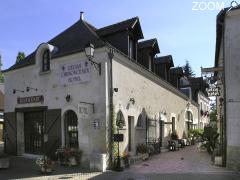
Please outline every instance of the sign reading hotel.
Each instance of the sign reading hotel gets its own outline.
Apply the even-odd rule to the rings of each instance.
[[[80,83],[89,82],[91,78],[90,77],[91,74],[90,69],[90,64],[89,62],[85,60],[81,60],[73,63],[65,64],[60,67],[61,68],[60,72],[60,81],[62,85],[67,85]]]
[[[215,86],[208,88],[207,91],[209,97],[214,96],[220,96],[220,87],[213,87]]]
[[[17,103],[20,104],[35,103],[39,103],[39,102],[43,103],[44,99],[44,98],[41,94],[40,96],[36,96],[26,97],[18,97],[17,99]]]
[[[89,105],[83,104],[78,104],[78,111],[80,115],[81,118],[88,118],[89,116]]]

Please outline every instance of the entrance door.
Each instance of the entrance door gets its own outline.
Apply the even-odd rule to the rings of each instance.
[[[37,112],[30,112],[24,113],[24,128],[25,146],[25,151],[26,153],[37,154],[42,154],[43,152],[43,118],[43,112],[39,111]]]
[[[130,153],[133,149],[134,150],[132,146],[133,145],[132,142],[133,144],[134,130],[134,123],[133,125],[134,121],[134,117],[132,116],[128,116],[128,150]]]
[[[160,120],[160,147],[164,146],[163,145],[164,131],[164,121],[162,120]]]
[[[71,110],[68,110],[65,115],[65,120],[64,118],[65,124],[65,134],[66,146],[71,147],[78,148],[78,120],[77,116],[75,112]]]

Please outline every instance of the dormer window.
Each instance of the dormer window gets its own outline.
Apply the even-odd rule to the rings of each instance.
[[[42,72],[45,72],[50,70],[50,51],[49,50],[45,50],[43,53],[42,60]]]
[[[133,40],[129,38],[129,57],[132,58],[133,58]]]

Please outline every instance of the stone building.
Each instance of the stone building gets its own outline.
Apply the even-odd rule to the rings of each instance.
[[[240,51],[238,49],[240,41],[240,6],[235,7],[226,8],[218,13],[216,24],[217,25],[216,40],[215,63],[215,68],[214,68],[217,85],[220,89],[220,95],[217,99],[217,103],[218,126],[220,130],[220,136],[222,151],[223,161],[223,165],[226,165],[229,169],[240,170],[240,155],[239,157],[240,149],[240,130],[239,132],[240,125],[239,121],[240,113],[239,109],[240,109],[239,99],[240,95],[239,89],[240,87],[239,80],[240,82],[240,77],[239,73],[240,63],[239,59],[240,55]]]
[[[189,131],[189,124],[194,120],[198,121],[198,104],[187,97],[176,87],[159,76],[154,64],[155,60],[154,55],[160,52],[156,39],[144,41],[139,41],[143,36],[139,18],[137,17],[98,29],[84,20],[82,13],[80,20],[48,42],[40,44],[35,51],[23,60],[4,71],[6,84],[5,89],[6,152],[22,156],[33,156],[45,153],[50,154],[55,152],[56,148],[63,146],[78,147],[83,150],[83,164],[90,166],[97,162],[92,158],[99,154],[105,154],[107,158],[101,162],[101,166],[109,165],[113,155],[112,149],[113,143],[112,129],[117,120],[121,120],[123,127],[119,132],[125,135],[120,145],[121,154],[127,153],[133,156],[136,154],[136,146],[142,143],[146,144],[157,140],[162,146],[166,146],[171,132],[175,129],[178,133],[180,138]],[[95,46],[94,57],[89,60],[85,53],[84,49],[89,42]]]

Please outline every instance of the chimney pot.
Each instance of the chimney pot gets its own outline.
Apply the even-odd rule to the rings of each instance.
[[[82,10],[80,13],[80,20],[84,20],[84,15],[83,17],[84,12]]]

